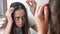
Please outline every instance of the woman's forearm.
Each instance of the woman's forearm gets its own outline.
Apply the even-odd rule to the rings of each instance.
[[[8,23],[6,27],[6,29],[4,33],[5,34],[10,34],[12,25],[13,23],[12,17],[11,16],[13,12],[14,8],[12,6],[10,9],[9,7],[9,11],[8,9],[6,13],[5,14],[6,18],[7,16]]]
[[[6,29],[4,33],[5,34],[10,34],[12,25],[12,21],[9,19],[8,18],[8,23],[6,27]]]

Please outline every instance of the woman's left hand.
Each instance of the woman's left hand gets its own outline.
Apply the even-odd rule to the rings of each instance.
[[[36,4],[35,0],[26,0],[27,5],[28,4],[33,15],[35,14],[37,2]]]

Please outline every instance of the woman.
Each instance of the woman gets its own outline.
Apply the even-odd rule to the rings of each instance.
[[[5,33],[3,34],[30,34],[29,29],[28,31],[29,27],[28,22],[27,12],[25,7],[22,3],[16,2],[14,3],[12,3],[9,10],[7,10],[6,15],[6,16],[8,20],[8,22]],[[34,28],[34,27],[33,26],[33,28]],[[36,29],[36,28],[35,27],[35,29]]]
[[[27,12],[25,6],[22,4],[17,2],[16,3],[12,3],[10,7],[14,7],[14,10],[15,12],[12,13],[12,18],[14,23],[13,25],[14,25],[12,28],[14,28],[12,29],[13,30],[12,32],[14,31],[13,29],[16,27],[18,28],[22,28],[22,32],[23,32],[23,34],[26,33],[27,34],[26,32],[28,32],[28,17],[27,17]],[[14,5],[14,4],[16,4]],[[14,27],[14,26],[16,26]],[[19,29],[20,30],[20,29]],[[20,34],[21,34],[21,33]]]

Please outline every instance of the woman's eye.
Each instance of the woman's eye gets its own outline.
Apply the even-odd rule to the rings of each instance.
[[[18,16],[17,18],[19,18]]]
[[[26,18],[26,16],[23,16],[23,18]]]
[[[16,17],[16,19],[19,19],[19,17]]]

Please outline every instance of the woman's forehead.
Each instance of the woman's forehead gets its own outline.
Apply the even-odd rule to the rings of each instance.
[[[25,12],[22,8],[21,10],[16,10],[14,14],[16,16],[22,16],[27,14]]]

